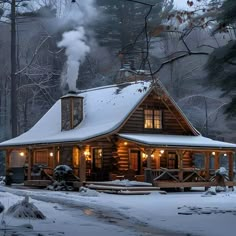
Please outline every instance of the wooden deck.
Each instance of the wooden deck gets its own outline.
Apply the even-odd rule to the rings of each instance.
[[[181,169],[170,169],[163,168],[156,170],[152,170],[153,181],[153,185],[157,187],[164,188],[179,188],[184,187],[188,188],[193,187],[203,187],[220,186],[217,182],[213,173],[212,171],[212,174],[205,175],[205,170],[194,168],[188,168],[180,170]],[[231,187],[236,186],[236,182],[234,181],[230,181],[228,177],[226,175],[224,183],[223,181],[223,186],[226,186]]]
[[[50,180],[26,180],[25,182],[24,180],[24,184],[25,186],[40,187],[46,187],[52,183],[52,181]]]
[[[24,185],[26,186],[33,187],[40,187],[38,188],[43,187],[41,188],[46,187],[51,184],[52,184],[52,181],[48,180],[26,180],[28,181],[24,181]],[[78,181],[69,181],[73,183],[73,187],[77,189],[79,189],[82,185],[82,183]]]
[[[100,183],[96,184],[87,184],[86,187],[88,187],[90,189],[97,190],[95,191],[101,192],[113,194],[130,195],[144,195],[149,194],[154,191],[157,192],[159,192],[161,194],[166,194],[166,192],[161,190],[159,189],[161,188],[150,186],[122,186],[110,184],[100,185],[103,183]]]
[[[153,185],[160,188],[174,188],[189,187],[187,188],[194,187],[210,187],[217,186],[217,183],[215,182],[182,182],[164,181],[154,181]],[[231,187],[236,186],[236,182],[230,181],[226,181],[225,184],[225,186]]]

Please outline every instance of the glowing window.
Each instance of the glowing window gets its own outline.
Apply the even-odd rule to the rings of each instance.
[[[149,109],[145,109],[144,112],[144,128],[149,129],[161,129],[162,127],[162,111],[160,110]]]
[[[103,154],[102,149],[98,148],[94,148],[93,151],[93,168],[96,169],[101,169],[102,167]]]

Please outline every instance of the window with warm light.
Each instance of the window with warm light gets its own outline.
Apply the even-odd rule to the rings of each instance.
[[[101,148],[94,148],[93,151],[93,169],[101,169],[102,167],[102,159],[103,155],[102,150]]]
[[[162,112],[161,110],[151,109],[145,109],[144,112],[144,128],[147,129],[162,129]]]

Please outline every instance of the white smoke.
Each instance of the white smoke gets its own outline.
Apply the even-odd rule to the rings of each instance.
[[[61,78],[66,80],[70,91],[76,91],[76,82],[78,78],[80,65],[83,63],[86,56],[90,51],[89,40],[86,34],[86,29],[88,28],[89,24],[93,22],[97,17],[98,13],[95,7],[95,0],[91,0],[81,1],[77,0],[75,3],[71,3],[71,0],[70,2],[66,2],[64,12],[62,19],[63,24],[68,25],[75,28],[73,30],[63,33],[62,40],[58,43],[58,47],[65,48],[67,58],[66,69],[66,75],[62,75]]]
[[[78,77],[80,64],[84,61],[86,55],[90,52],[90,48],[86,43],[86,39],[85,32],[83,27],[79,27],[73,31],[65,32],[62,39],[58,44],[59,47],[65,47],[66,49],[67,61],[67,71],[66,75],[67,81],[69,88],[70,92],[76,90],[76,82]]]

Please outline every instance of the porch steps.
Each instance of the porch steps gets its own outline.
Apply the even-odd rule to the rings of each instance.
[[[160,188],[156,187],[144,186],[125,186],[111,185],[105,184],[107,185],[95,184],[87,184],[86,187],[100,192],[108,193],[112,193],[126,195],[140,195],[149,194],[154,191],[159,193],[162,194],[166,194],[166,192],[165,191],[161,191]]]

